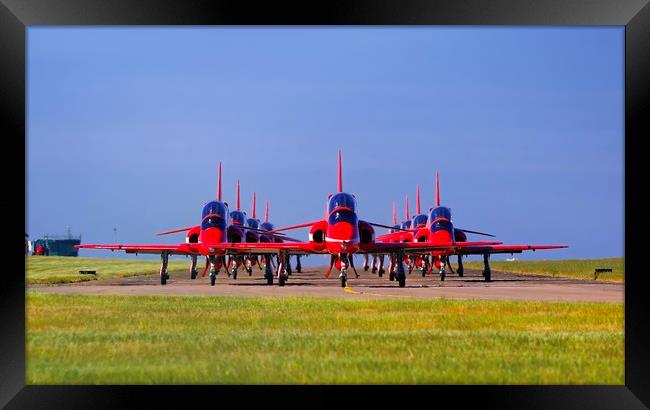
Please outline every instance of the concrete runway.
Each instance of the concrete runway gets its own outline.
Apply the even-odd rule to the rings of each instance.
[[[293,273],[284,287],[278,287],[276,277],[272,286],[267,285],[262,272],[256,267],[251,277],[241,267],[236,280],[229,277],[222,270],[218,276],[216,285],[211,287],[208,275],[191,280],[188,272],[170,272],[170,278],[165,286],[160,285],[159,276],[153,275],[101,280],[73,284],[53,285],[29,285],[30,290],[68,294],[164,295],[182,295],[283,296],[339,297],[350,299],[432,298],[491,299],[510,300],[596,302],[624,303],[624,285],[587,280],[580,280],[533,276],[493,271],[492,282],[485,283],[480,270],[467,270],[463,278],[448,273],[443,283],[437,274],[422,278],[420,270],[407,275],[406,288],[399,288],[396,281],[389,281],[387,274],[380,278],[375,274],[358,269],[361,278],[355,279],[353,272],[348,277],[348,289],[341,288],[337,272],[333,271],[329,279],[324,278],[325,268],[303,268],[303,273]]]

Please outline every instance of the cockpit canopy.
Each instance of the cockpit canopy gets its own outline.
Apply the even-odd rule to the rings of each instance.
[[[243,225],[245,221],[245,216],[243,212],[239,211],[234,211],[230,213],[231,221],[232,224],[236,224]]]
[[[407,221],[402,222],[401,227],[403,229],[409,229],[411,226],[411,220],[407,220]]]
[[[430,214],[430,221],[432,222],[437,219],[440,218],[444,218],[451,221],[451,211],[449,208],[445,207],[438,207],[434,209],[433,209]]]
[[[265,230],[270,231],[274,229],[274,227],[271,223],[267,222],[263,222],[265,223],[261,223],[260,228],[261,229]]]
[[[395,224],[389,231],[389,233],[393,233],[398,231],[396,230],[400,228],[400,224]]]
[[[358,225],[358,219],[355,212],[348,210],[350,209],[344,209],[340,208],[335,211],[331,213],[328,219],[328,224],[332,225],[341,222],[345,222],[349,223],[353,225]]]
[[[224,203],[217,201],[212,201],[207,203],[204,207],[202,212],[202,216],[201,229],[204,230],[208,228],[217,228],[224,231],[227,224],[228,216],[228,210]]]
[[[421,214],[413,217],[413,219],[412,226],[415,227],[422,225],[426,225],[427,221],[427,215],[423,214]]]
[[[329,200],[328,207],[328,212],[331,213],[335,209],[339,207],[345,207],[350,209],[351,211],[356,212],[356,201],[353,195],[345,193],[337,193],[332,196]]]
[[[436,207],[431,213],[429,217],[431,222],[430,231],[435,232],[441,230],[445,230],[452,233],[453,227],[451,220],[451,209],[444,207]]]
[[[248,218],[246,222],[248,227],[254,228],[258,228],[259,226],[259,220],[251,218]]]

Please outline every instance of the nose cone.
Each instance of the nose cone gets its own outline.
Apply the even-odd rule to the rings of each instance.
[[[451,233],[449,231],[445,230],[437,230],[439,231],[432,232],[431,235],[431,242],[436,243],[448,243],[453,242]]]
[[[224,235],[223,231],[218,228],[214,227],[210,227],[205,229],[200,232],[199,238],[199,242],[204,243],[220,243],[224,240]]]
[[[358,240],[358,227],[347,222],[340,222],[328,226],[327,233],[327,237],[332,239],[349,241],[354,240]]]
[[[340,222],[329,226],[328,225],[326,243],[328,251],[333,254],[346,253],[355,253],[359,248],[359,243],[358,226],[345,222]]]

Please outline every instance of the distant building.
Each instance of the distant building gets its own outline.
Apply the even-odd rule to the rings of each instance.
[[[73,246],[75,245],[79,245],[81,241],[81,236],[75,237],[71,235],[70,230],[66,236],[51,236],[46,234],[44,238],[36,239],[31,243],[32,255],[36,254],[36,249],[41,249],[44,256],[67,256],[78,257],[78,249]]]

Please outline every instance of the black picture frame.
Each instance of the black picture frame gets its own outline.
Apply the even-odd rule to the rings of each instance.
[[[650,7],[646,0],[609,1],[605,0],[541,0],[383,1],[264,3],[252,5],[242,1],[124,0],[0,0],[0,109],[6,157],[25,158],[26,116],[25,95],[26,31],[29,26],[48,25],[332,25],[571,25],[587,26],[608,25],[625,26],[625,171],[627,188],[625,195],[625,386],[422,386],[246,386],[45,386],[25,385],[25,280],[19,273],[22,263],[4,274],[0,286],[0,406],[15,408],[135,407],[134,397],[150,408],[156,403],[166,407],[188,406],[186,399],[203,400],[216,405],[240,405],[252,399],[267,407],[275,399],[285,407],[302,402],[315,407],[381,404],[387,406],[406,404],[416,397],[430,404],[437,404],[443,399],[455,407],[476,404],[483,407],[516,408],[642,408],[650,406],[650,324],[645,293],[650,288],[641,268],[640,248],[643,242],[634,236],[643,220],[637,193],[646,186],[641,175],[642,140],[649,135],[644,115],[648,113],[648,92],[650,88]],[[13,163],[3,161],[3,186],[9,186],[5,226],[10,225],[11,240],[7,241],[12,260],[19,260],[18,244],[14,235],[23,229],[17,215],[25,215],[26,187]],[[612,194],[603,186],[603,195]]]

